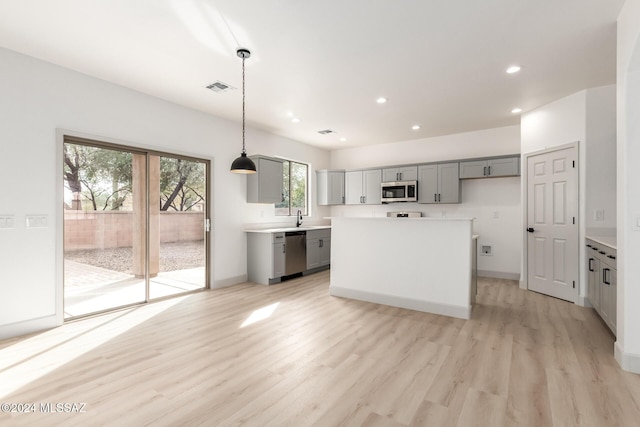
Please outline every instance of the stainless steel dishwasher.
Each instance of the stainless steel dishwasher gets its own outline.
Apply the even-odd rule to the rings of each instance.
[[[285,233],[285,274],[288,275],[299,273],[306,270],[306,231],[293,231]]]

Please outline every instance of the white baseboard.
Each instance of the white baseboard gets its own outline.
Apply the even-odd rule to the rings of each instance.
[[[478,277],[493,278],[502,279],[513,280],[520,281],[520,273],[512,273],[495,271],[483,270],[477,270]]]
[[[619,364],[623,370],[634,373],[640,374],[640,354],[625,353],[616,340],[614,347],[614,355],[616,360]]]
[[[441,315],[465,319],[470,319],[471,315],[471,306],[457,306],[421,300],[417,300],[401,297],[365,291],[354,290],[335,286],[330,286],[330,295],[340,297],[364,301],[386,305]]]
[[[39,318],[0,326],[0,340],[16,337],[42,331],[56,327],[61,326],[56,315]]]
[[[241,275],[229,278],[219,280],[215,281],[211,287],[211,289],[214,289],[227,287],[232,286],[238,284],[247,282],[248,275],[247,277],[246,273],[245,275]]]

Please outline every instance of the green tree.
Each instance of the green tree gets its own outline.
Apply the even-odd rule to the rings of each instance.
[[[67,188],[74,193],[79,193],[86,202],[83,206],[89,205],[92,210],[120,210],[127,196],[131,192],[132,170],[132,153],[76,144],[64,143],[64,178]]]
[[[165,211],[172,209],[178,211],[188,211],[205,199],[205,185],[204,164],[177,158],[161,157],[160,162],[160,210]]]

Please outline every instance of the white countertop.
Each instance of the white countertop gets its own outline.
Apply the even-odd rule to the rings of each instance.
[[[585,237],[595,242],[609,247],[617,250],[617,240],[616,236],[608,236],[590,235],[586,235]]]
[[[471,221],[475,219],[471,217],[420,217],[416,218],[396,217],[348,217],[331,217],[330,220],[367,220],[390,221],[451,221]]]
[[[317,225],[313,226],[290,227],[280,228],[256,229],[247,229],[243,231],[250,233],[274,233],[296,231],[306,231],[322,229],[329,229],[332,227],[329,225]]]

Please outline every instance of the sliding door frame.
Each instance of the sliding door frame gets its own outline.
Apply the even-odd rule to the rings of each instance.
[[[149,160],[150,156],[168,157],[205,164],[205,185],[206,189],[205,210],[205,222],[211,224],[212,174],[213,159],[201,157],[181,153],[160,150],[154,147],[146,147],[142,145],[61,129],[56,129],[56,192],[56,210],[59,214],[59,218],[56,224],[56,272],[56,318],[58,324],[90,317],[183,296],[211,289],[210,281],[213,274],[211,270],[211,241],[212,227],[205,228],[203,223],[205,252],[205,286],[202,288],[150,299],[149,254],[150,235],[149,230],[149,195],[150,181]],[[144,269],[145,297],[144,301],[137,302],[72,317],[64,318],[65,293],[64,284],[64,191],[63,166],[64,156],[63,152],[65,143],[78,144],[93,147],[128,152],[133,154],[144,155],[146,159],[145,176],[145,264]]]

